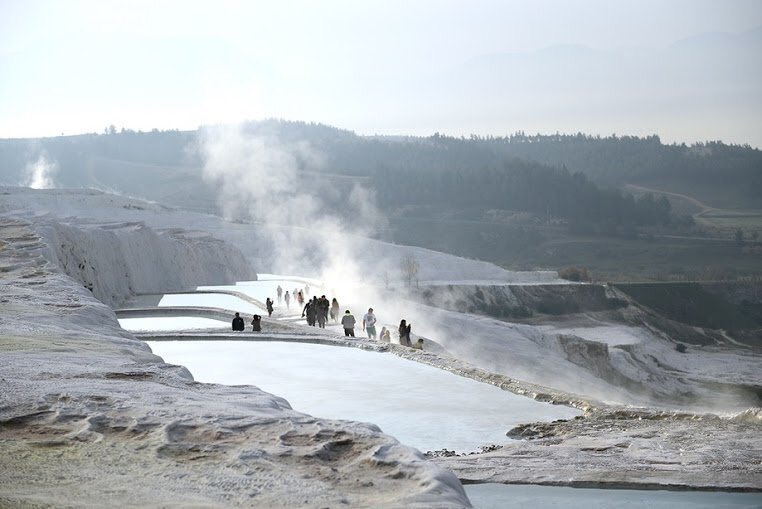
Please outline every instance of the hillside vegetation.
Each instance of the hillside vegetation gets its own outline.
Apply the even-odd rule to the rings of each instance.
[[[370,191],[389,228],[376,232],[380,238],[423,246],[490,261],[512,269],[551,268],[578,265],[587,267],[596,279],[725,279],[760,275],[758,241],[762,223],[762,152],[750,147],[711,142],[692,145],[665,145],[656,137],[515,134],[502,137],[410,137],[364,136],[325,125],[271,120],[245,124],[245,135],[264,139],[284,150],[307,146],[317,157],[295,157],[297,176],[293,186],[320,195],[324,210],[352,222],[339,189],[363,188]],[[0,140],[0,184],[24,184],[29,167],[42,159],[56,168],[55,183],[61,187],[95,187],[199,211],[219,212],[215,187],[203,180],[203,130],[139,132],[111,129],[104,133],[29,140]]]

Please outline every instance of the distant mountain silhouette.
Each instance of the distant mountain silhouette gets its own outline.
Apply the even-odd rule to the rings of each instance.
[[[762,51],[762,27],[739,34],[713,33],[685,39],[664,48],[625,48],[601,50],[577,45],[554,46],[532,52],[484,55],[454,66],[449,71],[433,77],[422,87],[427,93],[419,102],[423,117],[437,110],[448,113],[441,130],[454,131],[460,126],[468,126],[479,132],[496,132],[523,129],[528,131],[548,130],[537,127],[551,125],[563,132],[590,131],[601,125],[611,125],[611,132],[632,133],[632,126],[652,125],[651,132],[658,131],[670,138],[675,138],[674,133],[664,132],[665,126],[677,124],[683,132],[695,132],[698,140],[702,132],[730,133],[731,141],[762,146],[762,133],[758,128],[762,112],[762,67],[757,62]]]

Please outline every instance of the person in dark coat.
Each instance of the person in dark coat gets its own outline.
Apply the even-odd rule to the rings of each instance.
[[[271,317],[274,309],[273,308],[273,301],[268,297],[266,301],[266,308],[268,312],[268,316]]]
[[[324,328],[327,320],[330,304],[328,300],[324,294],[317,301],[317,305],[318,309],[317,318],[318,325],[320,328]]]
[[[235,331],[244,331],[245,327],[244,321],[243,320],[240,316],[238,312],[236,312],[235,315],[234,319],[232,321],[232,330]]]
[[[257,332],[261,331],[261,321],[262,317],[260,315],[254,314],[251,323],[253,332]]]
[[[402,319],[400,323],[398,331],[399,333],[399,341],[401,345],[410,347],[412,346],[410,338],[411,329],[411,325],[406,323],[406,320]]]
[[[302,316],[304,318],[306,314],[307,324],[311,326],[315,326],[318,309],[317,308],[317,298],[315,297],[314,299],[308,300],[303,309]]]

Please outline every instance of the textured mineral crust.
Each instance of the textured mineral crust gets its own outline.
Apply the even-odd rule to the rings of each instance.
[[[233,387],[195,383],[187,369],[165,364],[146,344],[120,329],[112,309],[94,298],[89,289],[63,273],[52,270],[42,253],[46,246],[30,224],[4,218],[0,222],[0,488],[0,506],[37,507],[214,506],[311,507],[468,507],[468,499],[454,474],[425,459],[420,453],[381,433],[375,425],[321,419],[293,411],[285,400],[248,386]]]

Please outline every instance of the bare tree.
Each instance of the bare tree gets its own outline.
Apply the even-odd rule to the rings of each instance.
[[[415,257],[411,254],[407,254],[400,260],[400,266],[403,282],[404,280],[407,286],[412,286],[413,282],[415,281],[417,287],[418,281],[417,277],[419,269],[419,265]]]

